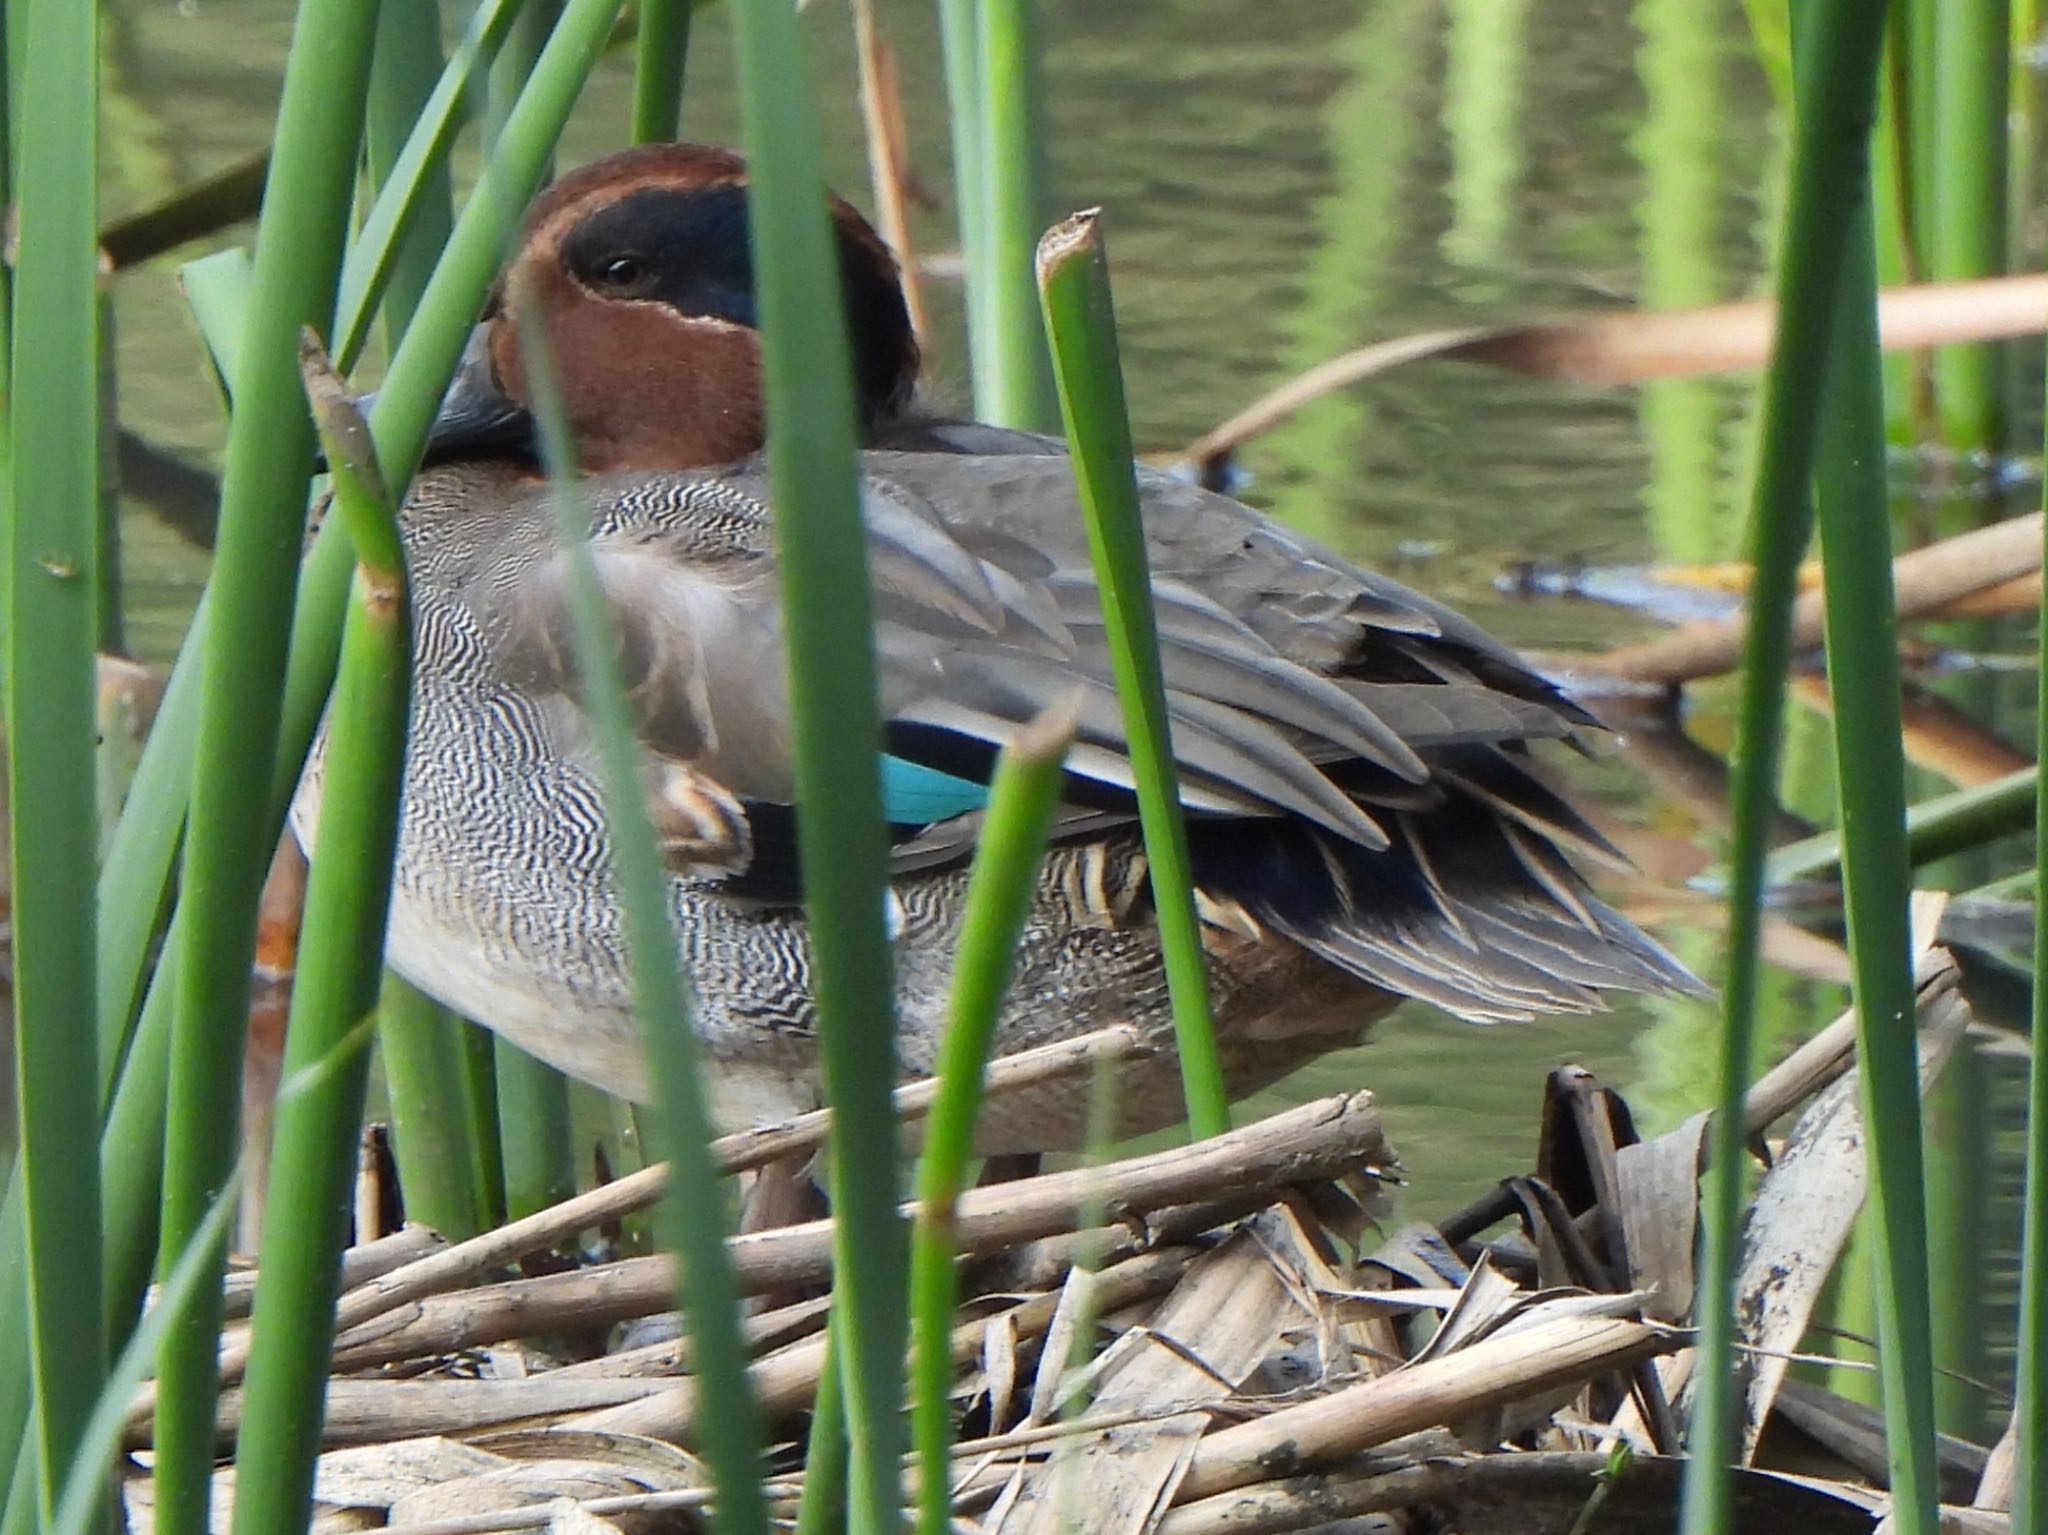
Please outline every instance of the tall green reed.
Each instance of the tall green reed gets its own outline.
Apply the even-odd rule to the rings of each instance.
[[[1882,369],[1875,318],[1876,268],[1868,200],[1854,216],[1838,282],[1825,414],[1819,444],[1817,507],[1825,563],[1828,675],[1834,709],[1848,937],[1859,1025],[1858,1061],[1871,1174],[1869,1211],[1876,1240],[1880,1368],[1895,1515],[1901,1528],[1933,1530],[1939,1493],[1934,1456],[1934,1381],[1917,1027],[1908,912],[1911,873],[1907,850],[1899,661],[1895,645],[1868,642],[1896,632],[1889,543],[1869,534],[1888,514]]]
[[[364,131],[365,194],[374,209],[376,194],[405,183],[407,149],[433,98],[435,87],[444,72],[439,0],[382,0],[367,92]],[[387,348],[396,346],[430,279],[434,262],[452,227],[452,179],[445,159],[438,159],[418,175],[414,213],[400,239],[394,241],[382,308]]]
[[[2014,73],[2009,48],[2009,0],[1919,0],[1931,37],[1931,55],[1914,59],[1909,67],[1931,78],[1930,173],[1921,183],[1931,194],[1920,221],[1927,232],[1928,274],[1938,281],[1993,276],[2006,270],[2009,237],[2006,197],[2009,81]],[[2002,348],[1994,342],[1942,348],[1935,357],[1936,397],[1943,439],[1956,449],[1991,450],[2001,445],[2005,386]]]
[[[307,384],[332,478],[334,512],[344,519],[358,559],[323,761],[319,836],[305,900],[305,930],[317,937],[301,953],[294,987],[273,1140],[272,1185],[290,1194],[267,1205],[237,1463],[234,1527],[251,1535],[302,1528],[310,1515],[342,1250],[347,1237],[356,1140],[361,1123],[378,992],[404,759],[411,649],[410,605],[395,506],[379,472],[368,430],[309,333],[303,353]]]
[[[964,298],[970,363],[994,344],[986,308],[990,290],[984,246],[985,105],[981,83],[980,0],[937,0],[940,28],[953,177],[955,216],[965,271]],[[974,398],[978,410],[984,403],[978,379]]]
[[[750,156],[750,215],[762,327],[770,486],[778,531],[799,803],[813,810],[797,819],[826,1092],[834,1111],[830,1181],[835,1213],[835,1300],[851,1453],[850,1528],[858,1535],[882,1535],[899,1521],[906,1256],[898,1210],[898,1148],[891,1092],[895,1075],[893,985],[884,919],[885,857],[879,766],[881,746],[864,530],[854,464],[856,441],[848,338],[832,228],[827,213],[810,76],[794,7],[749,3],[732,11],[744,141]]]
[[[1190,1125],[1198,1137],[1229,1130],[1228,1097],[1209,1010],[1205,955],[1196,908],[1185,827],[1181,815],[1129,424],[1103,243],[1094,212],[1074,215],[1054,227],[1039,246],[1036,263],[1046,329],[1054,354],[1060,401],[1101,598],[1118,695],[1125,716]]]
[[[684,72],[688,55],[695,0],[641,0],[638,4],[631,131],[634,143],[672,141],[679,136]]]
[[[1037,53],[1036,0],[939,0],[959,231],[966,270],[965,290],[976,415],[998,425],[1051,432],[1059,422],[1038,313],[1032,263],[1044,216],[1041,92]]]
[[[519,1216],[541,1209],[572,1192],[575,1184],[575,1153],[569,1081],[560,1071],[495,1034],[491,1040],[507,1214]],[[489,73],[484,128],[485,143],[492,142],[506,120],[518,93],[532,74],[562,7],[562,0],[525,0]]]
[[[1052,712],[1018,732],[1000,753],[978,842],[963,913],[946,1030],[935,1067],[939,1091],[927,1119],[917,1184],[919,1211],[913,1233],[910,1303],[912,1318],[912,1429],[919,1460],[919,1529],[922,1535],[946,1535],[952,1526],[951,1483],[947,1474],[952,1404],[951,1332],[958,1294],[954,1266],[954,1210],[972,1154],[984,1075],[1036,885],[1038,868],[1063,785],[1063,764],[1074,730],[1072,709]]]
[[[148,1374],[162,1333],[185,1322],[203,1285],[212,1284],[210,1252],[227,1238],[242,1184],[239,1168],[229,1179],[189,1247],[170,1268],[155,1299],[107,1373],[51,1511],[35,1526],[40,1535],[92,1535],[106,1526],[102,1505],[109,1476],[125,1435],[133,1395]]]
[[[984,331],[972,339],[977,413],[995,424],[1036,431],[1055,431],[1061,418],[1053,390],[1033,273],[1039,239],[1044,223],[1041,106],[1037,37],[1037,0],[978,0],[978,78],[983,104],[978,140],[984,163],[980,176],[982,233],[975,247],[982,264],[967,279],[983,288]]]
[[[22,122],[16,171],[21,236],[13,293],[7,456],[9,517],[4,622],[15,965],[13,976],[29,1339],[40,1522],[48,1524],[67,1469],[80,1446],[107,1361],[100,1306],[93,871],[98,847],[94,783],[96,602],[93,577],[101,489],[96,214],[98,7],[75,0],[31,0],[24,23],[37,68],[21,70]],[[0,1458],[13,1459],[16,1447],[0,1442]]]
[[[329,326],[339,274],[377,16],[376,0],[306,0],[296,19],[255,257],[253,296],[237,371],[239,391],[229,429],[202,672],[197,744],[182,882],[186,911],[176,981],[160,1245],[166,1266],[191,1242],[234,1162],[243,1036],[258,894],[278,833],[268,805],[248,792],[250,781],[265,782],[278,750],[287,640],[298,573],[299,515],[312,456],[313,432],[299,387],[297,357],[300,328]],[[160,1357],[156,1450],[160,1522],[167,1535],[205,1529],[213,1450],[218,1301],[206,1293],[194,1323],[167,1336]]]
[[[364,154],[366,181],[375,194],[343,271],[340,311],[348,316],[358,300],[350,285],[360,252],[384,247],[375,230],[378,219],[395,218],[381,307],[387,351],[398,346],[453,227],[453,190],[445,153],[428,154],[437,137],[454,129],[456,92],[439,95],[445,82],[462,77],[443,62],[440,7],[435,1],[383,0],[370,84]],[[490,1217],[488,1186],[478,1174],[477,1126],[469,1111],[461,1026],[452,1014],[393,974],[387,976],[378,1011],[378,1048],[392,1128],[393,1152],[408,1219],[420,1220],[453,1239],[477,1233]],[[509,6],[476,5],[457,57],[480,61],[491,25],[507,26],[513,13]]]
[[[1790,611],[1799,559],[1812,527],[1811,484],[1845,257],[1864,205],[1868,143],[1883,36],[1883,6],[1864,0],[1809,0],[1796,59],[1814,66],[1796,70],[1794,141],[1776,284],[1780,318],[1767,375],[1762,439],[1749,529],[1749,556],[1756,573],[1750,595],[1734,775],[1734,818],[1722,1041],[1717,1078],[1717,1106],[1704,1181],[1702,1262],[1695,1304],[1699,1358],[1680,1520],[1687,1535],[1706,1535],[1728,1528],[1731,1507],[1728,1469],[1735,1461],[1736,1432],[1734,1283],[1741,1228],[1744,1158],[1741,1103],[1750,1076],[1765,857],[1776,790]]]
[[[416,249],[411,229],[422,217],[435,222],[442,238],[423,242],[436,258],[449,235],[440,222],[450,146],[465,120],[466,103],[480,88],[524,0],[480,0],[432,89],[413,117],[409,131],[387,165],[373,148],[369,161],[379,188],[343,265],[332,352],[338,367],[348,370],[358,359],[380,300],[406,252]],[[409,282],[388,314],[410,319],[426,289],[413,292]],[[397,327],[391,327],[392,345],[398,345]]]

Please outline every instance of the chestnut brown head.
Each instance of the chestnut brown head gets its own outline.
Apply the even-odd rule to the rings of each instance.
[[[536,200],[490,319],[489,370],[492,382],[517,407],[530,403],[518,331],[519,316],[541,315],[581,465],[586,471],[698,467],[730,462],[760,448],[764,434],[761,365],[744,161],[727,149],[666,143],[622,151],[565,176]],[[836,197],[832,203],[862,425],[870,429],[904,409],[920,360],[891,254],[858,212]]]

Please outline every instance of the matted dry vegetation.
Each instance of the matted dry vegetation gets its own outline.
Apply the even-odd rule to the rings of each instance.
[[[953,1336],[963,1436],[950,1467],[959,1529],[987,1535],[1248,1535],[1308,1529],[1505,1532],[1665,1530],[1675,1509],[1689,1354],[1686,1330],[1702,1120],[1640,1142],[1618,1097],[1580,1071],[1554,1073],[1536,1170],[1442,1221],[1383,1231],[1384,1185],[1400,1174],[1368,1093],[1329,1097],[1189,1147],[975,1189],[957,1208],[968,1300]],[[656,1321],[676,1292],[671,1260],[647,1256],[510,1279],[506,1265],[649,1206],[663,1181],[654,1168],[453,1247],[415,1227],[350,1251],[314,1528],[461,1535],[519,1529],[660,1531],[699,1520],[708,1483],[688,1449],[700,1413],[684,1344]],[[1757,1082],[1749,1122],[1770,1158],[1750,1214],[1741,1312],[1750,1361],[1740,1529],[1864,1532],[1883,1521],[1882,1438],[1865,1411],[1785,1374],[1864,1194],[1860,1132],[1847,1016]],[[830,1224],[822,1219],[734,1238],[759,1398],[779,1442],[766,1475],[783,1515],[795,1511],[803,1427],[823,1363]],[[1970,1023],[1952,960],[1930,948],[1919,963],[1923,1072],[1931,1079]],[[1953,1528],[2001,1530],[2002,1456],[1948,1443],[1944,1471]],[[1114,1031],[999,1064],[992,1091],[1098,1067],[1139,1047]],[[823,1115],[721,1142],[721,1162],[734,1173],[808,1155],[823,1141]],[[134,1527],[149,1527],[148,1398],[136,1403],[126,1492]],[[246,1360],[246,1323],[223,1346],[231,1383]],[[238,1393],[222,1406],[223,1443],[236,1433]],[[928,1095],[913,1085],[900,1102],[914,1116]],[[247,1275],[229,1291],[246,1309]]]

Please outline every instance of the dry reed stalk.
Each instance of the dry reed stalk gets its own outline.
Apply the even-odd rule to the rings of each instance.
[[[1628,1371],[1639,1362],[1678,1347],[1680,1338],[1668,1329],[1614,1317],[1571,1316],[1505,1330],[1442,1357],[1421,1362],[1241,1424],[1213,1431],[1201,1440],[1175,1501],[1187,1502],[1301,1472],[1404,1435],[1608,1374]]]
[[[861,104],[877,219],[881,234],[898,261],[906,306],[914,334],[922,346],[929,343],[929,322],[922,275],[908,221],[912,187],[906,130],[894,50],[881,38],[872,0],[853,0]]]
[[[814,1400],[825,1357],[825,1340],[815,1337],[759,1360],[750,1373],[764,1416],[773,1417],[801,1409]],[[653,1397],[578,1419],[577,1427],[687,1442],[696,1410],[695,1391],[686,1380]],[[1177,1247],[1142,1254],[1101,1270],[1095,1280],[1105,1310],[1163,1293],[1181,1277],[1195,1256],[1191,1250]],[[953,1359],[962,1366],[981,1357],[986,1330],[1001,1323],[1021,1338],[1040,1337],[1050,1325],[1060,1299],[1056,1292],[1033,1297],[1000,1313],[956,1326],[952,1338]]]
[[[1188,446],[1180,456],[1206,475],[1235,450],[1321,397],[1408,363],[1431,359],[1486,363],[1538,377],[1594,384],[1614,384],[1762,368],[1769,352],[1776,306],[1768,300],[1751,300],[1684,310],[1611,313],[1551,323],[1459,329],[1405,336],[1367,345],[1314,366],[1279,386]],[[1892,288],[1880,294],[1879,313],[1883,346],[1908,349],[1945,342],[2036,334],[2048,323],[2048,276],[2031,275]]]
[[[551,1247],[580,1232],[652,1207],[667,1186],[667,1164],[657,1164],[381,1275],[344,1294],[337,1306],[335,1330],[341,1336],[388,1312],[460,1286],[535,1251]],[[989,1068],[987,1090],[991,1095],[1012,1092],[1133,1058],[1148,1048],[1132,1028],[1116,1027],[1003,1058]],[[730,1175],[811,1152],[823,1144],[831,1123],[830,1110],[819,1110],[784,1123],[725,1135],[713,1145],[714,1159]],[[247,1360],[248,1336],[245,1328],[224,1337],[221,1366],[223,1383],[239,1379]],[[897,1089],[898,1114],[909,1119],[928,1111],[936,1086],[927,1078]]]
[[[1897,614],[1902,619],[1923,616],[1965,596],[2040,570],[2042,554],[2042,514],[2037,512],[1958,535],[1897,557],[1893,566]],[[1583,663],[1589,670],[1633,681],[1673,686],[1730,671],[1738,661],[1747,619],[1733,618],[1689,625],[1656,640],[1612,651]],[[1793,604],[1793,645],[1800,649],[1818,644],[1823,636],[1824,594],[1815,590],[1801,595]]]

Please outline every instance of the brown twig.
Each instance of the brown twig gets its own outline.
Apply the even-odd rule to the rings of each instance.
[[[802,1409],[814,1400],[826,1353],[825,1339],[816,1338],[792,1345],[759,1361],[749,1373],[761,1411],[769,1419]],[[694,1384],[684,1379],[655,1396],[575,1419],[578,1428],[687,1441],[697,1412]],[[1176,1247],[1141,1254],[1101,1270],[1094,1278],[1104,1311],[1164,1293],[1180,1278],[1195,1255],[1191,1249]],[[952,1333],[952,1358],[960,1365],[980,1357],[985,1329],[999,1322],[1012,1328],[1020,1339],[1042,1336],[1058,1306],[1057,1290],[1031,1298],[996,1314],[957,1326]]]
[[[343,1296],[336,1310],[336,1332],[341,1334],[389,1311],[458,1286],[535,1251],[554,1246],[577,1233],[652,1207],[666,1186],[667,1164],[658,1164],[397,1269]],[[991,1064],[987,1092],[998,1096],[1128,1059],[1147,1048],[1133,1030],[1122,1026],[1010,1056]],[[732,1174],[807,1153],[822,1145],[830,1129],[830,1110],[820,1110],[780,1124],[723,1136],[711,1148],[721,1171]],[[896,1112],[907,1119],[925,1113],[936,1092],[929,1078],[897,1089]],[[246,1339],[231,1341],[223,1353],[224,1379],[235,1379],[246,1360]]]
[[[1606,314],[1547,324],[1459,329],[1401,337],[1368,345],[1324,362],[1280,386],[1188,446],[1181,457],[1206,475],[1236,448],[1323,396],[1406,363],[1428,359],[1487,363],[1532,375],[1581,383],[1608,384],[1760,368],[1768,355],[1776,308],[1769,301],[1747,301],[1686,310]],[[2048,277],[2033,275],[1889,289],[1880,295],[1880,336],[1886,349],[1921,347],[1939,342],[1990,339],[2039,332],[2048,321]]]
[[[1200,1441],[1174,1502],[1183,1503],[1309,1469],[1346,1454],[1372,1448],[1398,1436],[1609,1373],[1630,1370],[1637,1362],[1680,1346],[1678,1334],[1640,1322],[1608,1317],[1572,1316],[1502,1331],[1441,1357],[1416,1364],[1245,1423],[1213,1431]]]
[[[2042,514],[2037,512],[1949,538],[1900,556],[1892,565],[1899,618],[1922,616],[1964,596],[2040,569],[2042,554]],[[1692,624],[1653,641],[1617,650],[1584,662],[1587,669],[1632,680],[1672,686],[1729,671],[1737,662],[1746,629],[1745,617]],[[1824,622],[1824,593],[1812,590],[1796,599],[1792,611],[1794,647],[1808,647],[1821,642]]]
[[[921,345],[929,342],[929,322],[920,269],[911,235],[908,212],[911,184],[906,133],[894,52],[880,35],[871,0],[853,0],[852,8],[859,65],[860,96],[877,221],[884,239],[896,256],[912,330]]]
[[[1072,1229],[1077,1217],[1141,1223],[1154,1212],[1176,1210],[1198,1195],[1218,1195],[1233,1187],[1269,1191],[1278,1184],[1339,1176],[1388,1157],[1378,1118],[1366,1093],[1322,1100],[1201,1143],[1098,1168],[1083,1168],[966,1192],[957,1205],[957,1249],[964,1257],[993,1252]],[[663,1254],[433,1296],[343,1332],[335,1341],[335,1366],[350,1370],[448,1352],[514,1337],[573,1327],[606,1325],[671,1307],[678,1283],[673,1259]],[[734,1237],[729,1244],[740,1294],[747,1295],[796,1290],[830,1280],[833,1221],[824,1219]]]

